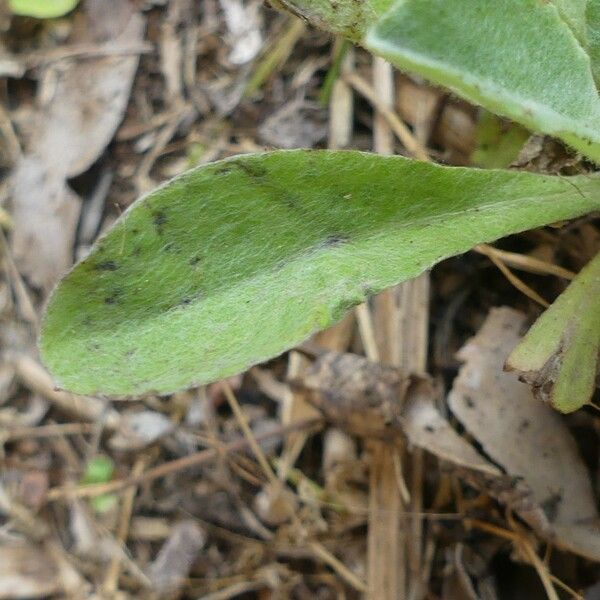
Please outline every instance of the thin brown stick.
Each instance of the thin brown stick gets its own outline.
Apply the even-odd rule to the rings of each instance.
[[[56,407],[65,412],[75,415],[82,420],[95,422],[103,421],[104,426],[110,429],[115,429],[119,426],[121,418],[120,413],[98,398],[81,396],[56,389],[52,378],[48,373],[35,359],[25,354],[19,354],[12,357],[12,361],[18,378],[26,387],[52,402]]]
[[[357,590],[364,593],[367,589],[365,583],[353,573],[340,561],[336,558],[319,543],[317,542],[310,542],[309,547],[320,559],[327,564],[341,577],[348,583]]]
[[[275,474],[261,447],[259,445],[237,400],[233,391],[227,381],[222,381],[221,386],[228,403],[245,438],[257,461],[261,467],[266,477],[274,484],[279,484],[279,480]]]
[[[529,256],[517,253],[502,250],[486,244],[482,244],[474,247],[474,251],[489,257],[494,256],[496,257],[507,265],[517,269],[536,274],[549,275],[554,275],[569,280],[575,279],[576,273],[552,263]]]
[[[0,440],[5,441],[12,441],[22,439],[41,438],[70,435],[78,435],[94,433],[98,428],[97,424],[91,423],[50,423],[50,424],[33,427],[20,427],[8,428],[0,434]]]
[[[532,300],[547,308],[551,305],[535,291],[518,277],[498,258],[493,254],[489,254],[488,256],[493,263],[513,286]]]

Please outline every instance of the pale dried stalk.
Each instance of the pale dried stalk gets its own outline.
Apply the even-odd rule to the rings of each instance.
[[[400,520],[401,513],[406,512],[401,492],[403,486],[399,486],[397,480],[402,460],[402,450],[379,440],[371,444],[371,468],[369,485],[368,576],[368,590],[367,597],[371,600],[405,599],[406,587],[406,572],[405,529]],[[394,97],[393,75],[391,66],[382,59],[373,58],[373,88],[355,76],[348,81],[377,108],[373,127],[374,151],[383,154],[393,154],[392,128],[406,146],[419,153],[418,144],[406,126],[398,119],[393,111]],[[381,310],[381,307],[391,308],[388,301],[392,298],[393,290],[388,290],[372,300],[374,308],[372,319],[366,304],[361,306],[357,312],[361,335],[369,359],[393,363],[389,344],[375,321],[383,320],[388,327],[394,311]]]
[[[266,477],[271,483],[278,484],[279,481],[272,469],[270,464],[250,427],[246,418],[241,409],[233,391],[228,383],[225,380],[221,382],[221,386],[228,403],[244,436],[247,440],[249,446]]]
[[[429,156],[427,152],[415,137],[410,130],[401,120],[391,107],[389,103],[383,101],[378,95],[377,91],[356,73],[349,73],[343,77],[356,91],[366,98],[369,102],[386,121],[391,129],[412,156],[421,160],[429,160]]]
[[[28,355],[20,354],[13,357],[13,363],[18,378],[27,388],[39,394],[50,401],[58,408],[86,421],[96,422],[101,421],[106,428],[115,429],[119,426],[121,418],[119,412],[109,407],[106,403],[97,398],[76,395],[56,389],[51,377],[43,367]]]
[[[515,288],[535,302],[546,308],[547,308],[551,305],[535,291],[518,277],[493,253],[489,253],[488,256],[491,261]]]
[[[530,256],[502,250],[485,244],[474,246],[473,250],[489,257],[494,256],[507,265],[530,273],[545,275],[554,275],[569,280],[575,279],[576,273],[549,262]]]
[[[318,542],[313,541],[308,544],[309,547],[314,553],[317,556],[327,564],[342,578],[349,584],[357,590],[361,592],[366,592],[366,587],[362,580],[351,571],[340,561],[336,558]]]

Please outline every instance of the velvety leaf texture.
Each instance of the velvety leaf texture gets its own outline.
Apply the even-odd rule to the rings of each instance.
[[[383,16],[374,21],[365,39],[365,46],[375,53],[383,56],[401,69],[419,73],[434,82],[449,88],[470,101],[519,122],[528,128],[560,138],[595,161],[600,161],[600,102],[593,74],[597,70],[599,33],[598,1],[556,0],[552,3],[532,0],[398,0]]]
[[[163,393],[228,376],[277,355],[342,317],[346,311],[372,293],[417,275],[443,258],[469,250],[474,244],[558,220],[575,217],[600,207],[600,179],[588,177],[560,178],[514,172],[442,167],[398,157],[384,157],[360,152],[286,151],[236,157],[201,167],[180,176],[136,202],[59,285],[48,304],[40,345],[42,357],[60,385],[78,393],[126,396],[149,392]]]

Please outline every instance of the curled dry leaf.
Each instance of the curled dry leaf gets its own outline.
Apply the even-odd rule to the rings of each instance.
[[[408,376],[396,367],[374,363],[359,355],[324,352],[295,384],[307,391],[307,399],[322,411],[325,416],[345,430],[362,437],[394,437],[404,432],[411,443],[453,463],[491,475],[500,475],[500,471],[482,456],[455,431],[434,405],[435,391],[431,381],[426,377]]]
[[[291,383],[307,391],[307,400],[323,412],[328,419],[353,434],[366,437],[387,437],[397,435],[400,429],[401,412],[402,404],[411,384],[411,378],[395,367],[374,363],[359,355],[331,352],[324,352],[298,380]]]
[[[274,484],[267,484],[256,496],[254,502],[254,507],[257,514],[262,521],[270,526],[279,526],[291,519],[293,515],[297,513],[298,507],[298,503],[295,496],[283,485],[278,483]]]
[[[600,529],[598,525],[598,514],[588,472],[578,452],[574,439],[559,415],[550,407],[534,398],[529,387],[519,381],[515,374],[502,372],[502,366],[510,350],[517,344],[525,316],[509,308],[500,308],[492,311],[477,335],[461,349],[458,357],[466,363],[461,369],[448,399],[450,408],[466,428],[479,442],[489,457],[504,468],[509,476],[519,479],[530,491],[530,499],[544,511],[546,524],[537,519],[530,523],[540,534],[564,548],[596,560],[600,560]],[[521,513],[526,520],[528,515]]]
[[[580,273],[566,290],[533,325],[525,337],[511,353],[506,364],[507,369],[518,373],[521,379],[533,386],[534,395],[541,400],[549,402],[557,409],[565,413],[574,411],[589,402],[594,391],[600,353],[600,253]]]
[[[138,55],[126,54],[122,56],[93,57],[73,61],[58,72],[51,99],[40,111],[31,116],[36,125],[29,144],[29,149],[14,171],[12,200],[14,227],[12,245],[19,270],[35,285],[48,291],[72,262],[74,237],[80,210],[80,199],[67,185],[67,179],[82,173],[94,163],[112,138],[123,116],[138,62]],[[144,21],[128,1],[116,4],[113,0],[95,0],[85,4],[87,16],[84,38],[77,41],[113,48],[120,46],[129,47],[143,39]]]

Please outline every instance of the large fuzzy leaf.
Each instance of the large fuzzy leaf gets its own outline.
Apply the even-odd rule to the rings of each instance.
[[[510,118],[531,130],[558,137],[593,160],[600,162],[600,101],[594,77],[600,82],[600,0],[363,0],[278,0],[289,9],[321,27],[345,36],[386,58],[400,69],[420,74],[435,83],[449,88],[459,95],[496,113]]]
[[[573,31],[585,34],[575,2],[557,1],[553,4],[534,0],[398,0],[366,36],[366,44],[369,49],[384,56],[401,68],[419,73],[439,84],[446,86],[467,99],[499,114],[509,117],[531,129],[558,137],[596,161],[600,161],[600,104],[589,55]]]
[[[342,317],[347,310],[370,294],[414,276],[444,258],[466,251],[475,244],[600,208],[600,180],[592,177],[554,178],[525,173],[442,167],[397,157],[386,157],[356,152],[282,151],[231,158],[190,171],[139,200],[61,283],[52,296],[44,319],[41,348],[43,358],[61,386],[83,394],[132,395],[152,391],[163,393],[230,375],[278,354]]]

